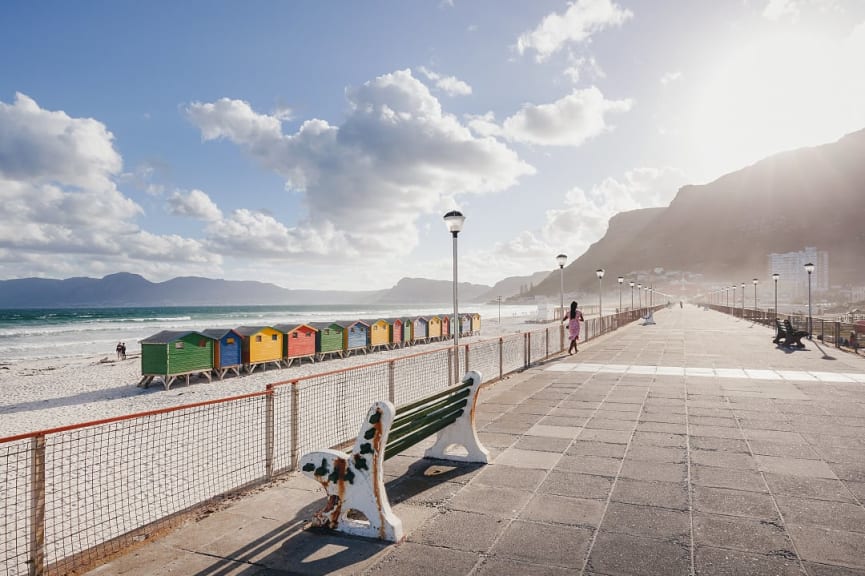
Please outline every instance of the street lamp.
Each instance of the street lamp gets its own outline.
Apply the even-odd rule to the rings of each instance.
[[[564,320],[565,309],[564,309],[563,286],[563,268],[567,260],[567,256],[564,254],[560,254],[555,258],[560,268],[560,308],[562,316],[562,320]],[[560,322],[559,333],[560,331],[560,351],[564,346],[564,324]]]
[[[742,312],[741,316],[744,321],[745,301],[745,286],[746,286],[744,282],[741,283],[742,295]]]
[[[638,283],[637,285],[638,299],[639,309],[640,311],[640,315],[642,315],[642,284]]]
[[[596,270],[596,274],[599,280],[599,317],[602,317],[602,279],[604,275],[605,271],[603,268]]]
[[[631,303],[630,310],[633,310],[634,306],[634,302],[633,298],[634,294],[634,288],[635,284],[632,280],[631,282],[630,280],[629,285],[631,289]]]
[[[498,321],[499,327],[501,324],[501,304],[502,296],[498,295],[500,296],[497,296],[498,306]]]
[[[465,218],[463,214],[456,210],[452,210],[444,215],[444,220],[448,230],[452,234],[453,240],[453,316],[452,331],[454,335],[454,339],[455,375],[454,384],[460,382],[459,338],[460,326],[458,312],[458,260],[457,237],[462,228]]]
[[[812,311],[811,288],[811,279],[812,273],[815,268],[814,264],[809,262],[810,263],[805,264],[804,267],[808,275],[808,310],[809,314],[808,323],[808,338],[812,340]]]
[[[622,312],[622,285],[625,279],[621,276],[619,276],[617,280],[619,285],[619,308],[618,312]]]
[[[754,287],[754,319],[756,322],[757,316],[757,286],[759,281],[758,281],[757,277],[752,280]]]
[[[777,320],[778,313],[777,292],[778,282],[780,275],[777,273],[773,273],[772,277],[774,282],[774,319]]]

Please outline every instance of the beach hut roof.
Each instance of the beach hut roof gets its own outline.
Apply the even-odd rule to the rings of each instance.
[[[319,329],[315,327],[312,323],[283,323],[274,325],[273,328],[281,332],[285,333],[289,333],[300,328],[305,327],[309,328],[317,332]]]
[[[373,319],[364,319],[360,321],[362,322],[369,326],[379,322],[384,322],[388,324],[392,324],[394,322],[390,319],[384,318],[377,318]]]
[[[211,328],[201,331],[200,333],[205,336],[218,340],[220,340],[231,332],[239,336],[241,335],[236,329],[230,328]]]
[[[208,337],[202,333],[190,330],[180,331],[165,330],[140,341],[141,344],[167,344],[190,334],[197,334]]]
[[[344,328],[344,326],[337,322],[312,322],[308,324],[308,325],[318,330],[318,331],[330,329],[335,325],[341,327],[339,328]]]
[[[357,324],[361,324],[369,328],[369,323],[359,320],[351,321],[346,321],[342,320],[340,321],[335,321],[334,324],[337,324],[346,329]]]
[[[266,329],[273,329],[273,327],[265,325],[259,326],[241,326],[235,329],[235,331],[243,336],[249,336],[257,333],[262,331]]]

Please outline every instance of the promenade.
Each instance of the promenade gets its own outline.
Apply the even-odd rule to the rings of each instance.
[[[89,572],[89,576],[122,575],[271,576],[293,574],[452,575],[782,575],[865,576],[865,358],[810,340],[804,350],[789,351],[773,344],[770,328],[688,305],[655,313],[656,325],[634,324],[582,345],[578,354],[561,356],[492,385],[481,394],[477,425],[480,438],[493,455],[492,464],[481,466],[418,459],[428,442],[386,461],[387,490],[395,512],[403,521],[407,537],[399,546],[306,529],[304,524],[323,503],[323,490],[299,473],[228,504]]]

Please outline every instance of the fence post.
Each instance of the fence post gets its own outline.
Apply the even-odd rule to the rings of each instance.
[[[30,565],[29,572],[30,576],[43,576],[45,572],[44,557],[45,509],[45,451],[46,441],[45,436],[40,434],[31,439],[32,458],[31,463],[31,508],[30,531]]]
[[[834,324],[834,343],[836,348],[841,348],[840,340],[841,342],[841,323],[837,321]]]
[[[300,454],[299,445],[299,388],[298,380],[291,381],[291,435],[291,459],[290,468],[293,472],[297,470]]]
[[[448,385],[449,387],[454,385],[454,381],[452,379],[454,374],[453,361],[453,348],[448,348],[447,354],[448,364]]]
[[[548,328],[544,330],[545,336],[545,357],[549,357],[550,356],[549,347],[549,328]]]
[[[526,351],[526,367],[530,366],[532,361],[531,352],[531,331],[526,334],[527,338]]]
[[[266,384],[265,407],[265,452],[266,476],[269,480],[273,477],[274,461],[274,433],[275,427],[274,416],[274,390],[272,384]]]
[[[501,380],[503,377],[503,339],[501,336],[499,339],[499,379]]]
[[[466,373],[470,370],[469,365],[469,351],[470,347],[468,343],[465,346],[465,373]],[[459,375],[458,381],[459,383],[462,379],[463,375]]]
[[[396,404],[395,397],[395,361],[391,360],[388,364],[388,400],[392,403]]]

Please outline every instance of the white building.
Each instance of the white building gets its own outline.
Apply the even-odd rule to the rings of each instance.
[[[769,275],[779,273],[778,292],[788,298],[807,298],[808,288],[808,275],[804,267],[809,263],[814,264],[815,268],[811,278],[811,289],[813,294],[828,291],[829,287],[829,259],[827,251],[820,251],[815,247],[806,247],[802,252],[774,253],[768,255]]]

